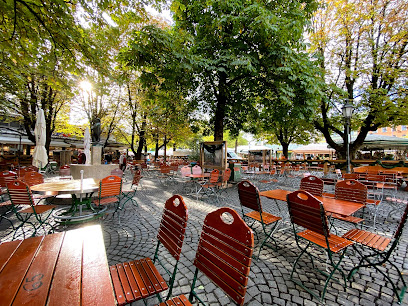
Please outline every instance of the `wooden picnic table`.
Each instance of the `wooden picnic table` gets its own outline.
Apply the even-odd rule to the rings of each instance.
[[[336,199],[333,197],[323,197],[315,196],[318,200],[322,201],[324,207],[327,212],[339,214],[345,216],[350,216],[365,206],[364,204],[348,201]],[[286,196],[293,191],[286,190],[277,189],[273,190],[264,191],[260,192],[259,195],[272,199],[286,202]]]
[[[7,242],[0,245],[0,305],[57,305],[61,306],[86,305],[116,305],[105,250],[102,232],[100,225],[93,225],[74,230],[54,234]]]

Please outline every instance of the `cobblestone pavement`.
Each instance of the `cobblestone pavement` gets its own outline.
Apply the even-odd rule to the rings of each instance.
[[[146,257],[153,257],[157,241],[156,237],[165,201],[175,193],[180,193],[183,183],[165,185],[153,178],[145,177],[143,181],[143,187],[138,190],[135,198],[138,203],[138,207],[127,205],[120,215],[120,222],[117,214],[107,214],[105,218],[94,222],[102,225],[108,261],[110,265],[125,261]],[[249,282],[244,305],[316,305],[320,302],[289,279],[293,263],[299,251],[294,238],[292,228],[274,233],[278,244],[278,251],[266,247],[262,251],[259,260],[252,260]],[[204,219],[208,213],[222,206],[228,206],[241,212],[236,186],[231,186],[218,202],[211,197],[200,197],[198,201],[195,196],[184,196],[189,215],[188,224],[173,295],[188,294],[194,271],[193,262]],[[397,305],[391,286],[381,274],[372,269],[361,269],[355,274],[353,282],[345,289],[338,282],[330,281],[324,303],[328,305]],[[226,294],[199,272],[198,293],[202,299],[210,305],[233,305]],[[324,285],[323,278],[311,268],[311,263],[306,255],[299,260],[298,277],[305,281],[307,287],[321,292]],[[394,233],[401,216],[401,209],[386,218],[391,206],[383,202],[384,209],[378,215],[378,233]],[[404,272],[408,272],[407,247],[408,243],[407,230],[405,230],[401,240],[391,259]],[[263,210],[280,215],[287,213],[286,205],[262,198]],[[359,262],[353,252],[349,252],[343,262],[343,268],[347,272]],[[3,221],[0,225],[1,242],[11,240],[6,228],[7,222]],[[334,225],[340,235],[346,231],[347,227],[343,221]],[[290,186],[261,186],[265,189],[279,188],[293,190]],[[147,305],[155,305],[158,301],[155,296],[147,300]],[[57,231],[68,230],[82,225],[59,227]],[[169,254],[165,259],[170,265],[174,262]],[[389,276],[396,279],[396,272],[389,270]],[[131,305],[143,305],[143,301],[137,301]],[[255,252],[259,245],[255,235]],[[399,190],[399,196],[408,196]],[[404,304],[408,304],[408,298],[406,294]],[[320,266],[324,270],[324,263]]]

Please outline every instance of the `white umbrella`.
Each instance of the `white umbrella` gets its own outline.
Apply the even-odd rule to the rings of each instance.
[[[86,157],[86,161],[85,164],[91,164],[91,155],[90,150],[91,144],[91,140],[89,128],[87,127],[84,134],[84,153]]]
[[[46,136],[46,126],[44,113],[43,109],[39,109],[36,123],[34,132],[36,141],[36,145],[34,151],[32,164],[38,168],[42,168],[46,166],[48,162],[48,158],[47,153],[45,148]]]

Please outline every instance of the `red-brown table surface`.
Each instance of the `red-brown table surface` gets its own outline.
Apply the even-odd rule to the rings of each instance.
[[[0,245],[0,305],[56,305],[60,306],[67,305],[116,305],[105,250],[101,229],[99,225],[96,225],[54,234],[7,242]]]
[[[350,216],[366,205],[357,203],[354,202],[341,200],[329,197],[315,197],[321,201],[322,201],[324,207],[327,212],[335,213],[340,214],[346,216]],[[264,196],[268,198],[287,202],[286,201],[286,195],[292,192],[292,191],[276,189],[275,190],[271,190],[259,192],[260,196]]]

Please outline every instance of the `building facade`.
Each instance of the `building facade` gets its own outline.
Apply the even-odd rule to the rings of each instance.
[[[369,132],[369,134],[383,135],[387,136],[398,137],[407,137],[408,135],[408,125],[398,125],[400,126],[390,127],[383,127],[376,130],[378,131],[373,132]]]

